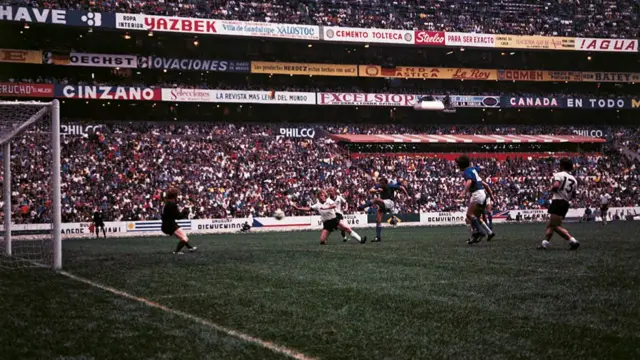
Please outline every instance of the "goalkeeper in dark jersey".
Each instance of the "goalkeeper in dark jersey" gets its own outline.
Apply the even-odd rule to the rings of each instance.
[[[174,188],[172,188],[167,191],[166,200],[162,208],[161,219],[162,217],[162,225],[161,229],[164,234],[177,236],[176,237],[180,240],[173,254],[182,254],[182,247],[186,247],[192,252],[197,250],[197,247],[189,245],[189,240],[186,234],[177,223],[177,220],[185,218],[188,216],[189,210],[185,207],[181,212],[177,204],[178,190]]]
[[[99,210],[97,208],[93,215],[93,222],[95,233],[97,238],[99,238],[99,233],[101,228],[105,239],[106,237],[106,231],[104,221],[104,215],[102,211],[103,210]]]

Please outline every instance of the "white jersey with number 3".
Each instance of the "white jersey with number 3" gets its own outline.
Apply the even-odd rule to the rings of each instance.
[[[573,199],[574,194],[577,190],[578,183],[574,176],[568,173],[563,171],[564,172],[555,173],[553,178],[553,182],[559,181],[560,185],[557,191],[553,193],[552,199],[560,199],[569,202]]]

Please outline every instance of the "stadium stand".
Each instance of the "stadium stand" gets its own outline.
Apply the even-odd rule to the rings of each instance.
[[[92,11],[105,12],[123,12],[236,20],[353,27],[370,28],[414,29],[486,33],[591,37],[637,38],[640,27],[637,2],[629,0],[619,1],[545,1],[541,2],[521,0],[505,1],[459,1],[447,0],[429,4],[417,1],[396,1],[389,3],[373,0],[354,2],[344,1],[303,1],[281,0],[266,2],[234,1],[138,1],[97,1],[85,2],[63,1],[20,1],[10,0],[3,3],[14,5],[24,5],[73,9],[82,8]]]
[[[162,190],[172,184],[180,187],[184,200],[192,210],[192,218],[215,218],[270,215],[279,207],[289,214],[295,213],[287,204],[287,198],[307,202],[319,184],[336,186],[349,201],[351,211],[365,199],[375,173],[408,181],[411,185],[411,196],[400,201],[400,212],[437,211],[457,211],[461,205],[455,201],[460,186],[454,162],[435,156],[386,156],[380,153],[356,158],[342,146],[329,139],[291,139],[278,136],[277,128],[271,125],[197,124],[182,125],[150,123],[131,124],[113,123],[99,126],[97,132],[78,136],[65,136],[63,143],[63,221],[86,221],[96,208],[103,208],[109,220],[141,220],[158,218]],[[548,206],[548,178],[556,161],[548,157],[524,158],[514,155],[502,161],[491,158],[478,159],[476,163],[485,168],[497,194],[497,207],[502,208],[536,209]],[[576,174],[584,186],[577,200],[577,206],[595,205],[596,194],[606,188],[613,195],[613,206],[640,206],[640,162],[627,159],[610,142],[602,154],[574,154],[573,159],[577,166]],[[452,126],[325,126],[328,133],[385,134],[405,133],[460,134],[544,134],[551,130],[556,134],[571,134],[581,128],[526,127]],[[46,221],[46,204],[38,203],[39,175],[45,173],[43,164],[23,163],[14,180],[25,190],[18,197],[14,218],[20,223]],[[629,141],[637,134],[621,128],[605,129],[613,140]],[[39,135],[31,133],[25,136],[24,142],[32,141],[29,137]],[[303,168],[298,165],[303,162],[308,165]]]
[[[105,208],[107,220],[155,219],[159,214],[161,190],[172,184],[179,185],[192,210],[192,218],[268,216],[280,207],[288,215],[295,214],[285,201],[290,197],[305,203],[321,183],[339,187],[349,201],[351,211],[363,200],[376,172],[410,181],[411,197],[400,201],[400,212],[458,210],[461,205],[452,200],[459,186],[453,163],[433,153],[392,156],[366,146],[341,144],[324,137],[312,139],[292,139],[278,136],[278,126],[313,127],[334,134],[481,134],[485,135],[536,134],[570,135],[599,128],[607,143],[596,151],[570,150],[579,167],[578,174],[586,185],[575,206],[592,203],[595,190],[610,185],[614,205],[636,205],[638,190],[638,163],[627,158],[638,151],[636,130],[620,126],[636,121],[632,111],[609,111],[604,122],[601,113],[587,109],[462,109],[451,115],[417,113],[412,107],[288,105],[284,104],[200,103],[157,101],[102,101],[69,98],[62,100],[66,123],[98,125],[100,134],[66,135],[63,144],[63,222],[86,221],[96,207]],[[496,81],[315,76],[242,72],[169,70],[165,69],[67,66],[71,52],[198,59],[396,66],[417,66],[570,71],[636,71],[636,54],[602,53],[593,56],[583,52],[522,51],[510,52],[481,49],[394,47],[301,42],[215,36],[137,32],[123,38],[122,32],[43,26],[1,22],[0,31],[13,35],[1,38],[3,48],[44,50],[44,62],[35,73],[33,65],[4,63],[0,82],[31,84],[129,86],[143,88],[165,88],[409,94],[443,94],[507,96],[596,96],[601,99],[634,96],[638,85],[628,82]],[[430,5],[408,0],[381,5],[379,1],[275,1],[263,3],[236,1],[130,1],[6,1],[2,4],[109,12],[138,13],[306,24],[500,33],[636,38],[639,20],[633,2],[494,2],[443,1]],[[501,155],[476,160],[487,169],[498,192],[498,208],[541,208],[548,205],[547,179],[558,151],[523,157],[515,148],[503,147]],[[15,219],[19,222],[47,222],[47,206],[37,199],[42,164],[22,162],[20,182],[24,189],[18,199]],[[392,154],[419,151],[404,144],[387,147]],[[35,133],[24,137],[24,143],[34,143]],[[499,154],[497,146],[485,150]],[[300,169],[300,161],[311,165]]]
[[[11,157],[0,172],[0,305],[0,359],[368,359],[628,359],[640,357],[638,344],[640,271],[638,239],[640,212],[640,77],[638,47],[640,0],[392,0],[0,0],[0,133],[3,137],[0,159]],[[333,187],[345,198],[340,221],[326,203],[310,207]],[[495,225],[495,233],[469,215],[475,209]],[[486,180],[495,195],[487,208],[480,182]],[[465,154],[476,167],[461,170],[454,160]],[[394,193],[384,180],[407,187]],[[557,174],[562,163],[571,174]],[[49,265],[58,273],[41,273]],[[567,255],[564,246],[580,252]],[[557,225],[566,221],[568,234]]]

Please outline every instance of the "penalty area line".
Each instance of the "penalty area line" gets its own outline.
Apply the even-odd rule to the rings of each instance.
[[[58,271],[59,274],[69,278],[125,298],[139,302],[150,307],[155,308],[167,313],[191,320],[197,323],[249,343],[254,344],[278,354],[284,355],[297,360],[318,360],[318,358],[308,356],[296,350],[254,337],[232,329],[230,329],[207,320],[188,313],[170,308],[158,303],[145,298],[139,297],[117,289],[104,285],[95,282],[75,275],[65,271]]]

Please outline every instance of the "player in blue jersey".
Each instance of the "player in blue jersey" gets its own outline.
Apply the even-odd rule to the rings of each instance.
[[[401,185],[397,182],[393,183],[389,183],[386,178],[380,178],[378,183],[368,191],[371,194],[378,197],[368,201],[358,207],[359,211],[363,211],[366,207],[377,206],[376,217],[376,237],[374,242],[379,242],[383,239],[381,237],[382,227],[382,221],[385,213],[390,213],[394,211],[395,207],[395,191],[401,191],[408,197],[408,193],[405,187]]]
[[[464,184],[464,188],[460,194],[460,198],[464,198],[468,191],[471,195],[466,216],[466,221],[469,232],[469,236],[468,243],[471,244],[478,241],[479,237],[477,233],[484,232],[487,236],[487,241],[489,241],[496,235],[486,224],[481,217],[485,209],[487,201],[487,194],[485,188],[485,184],[479,174],[480,168],[471,166],[470,160],[465,154],[455,159],[459,169],[463,171]]]

